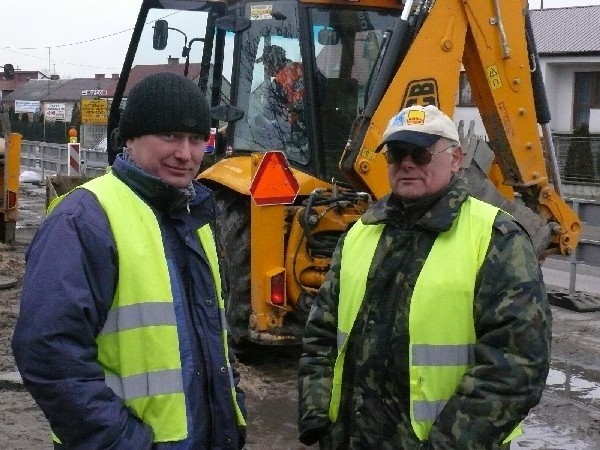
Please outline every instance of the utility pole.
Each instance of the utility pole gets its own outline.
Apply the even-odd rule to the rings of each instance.
[[[51,47],[47,47],[48,49],[48,71],[47,76],[50,77],[51,75]]]

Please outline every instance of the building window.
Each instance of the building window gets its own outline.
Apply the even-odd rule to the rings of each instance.
[[[460,75],[459,82],[459,99],[458,106],[476,106],[472,96],[472,90],[466,76],[466,74],[463,70]]]
[[[575,72],[574,94],[573,117],[573,129],[578,129],[583,124],[589,124],[590,118],[590,108],[600,108],[600,72]]]

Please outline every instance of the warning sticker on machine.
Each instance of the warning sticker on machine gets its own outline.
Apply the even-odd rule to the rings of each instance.
[[[274,18],[271,16],[272,10],[272,5],[268,5],[251,5],[250,14],[250,20],[265,20]]]
[[[487,67],[486,70],[487,76],[490,87],[492,90],[496,90],[502,87],[502,81],[500,73],[498,68],[495,64]]]

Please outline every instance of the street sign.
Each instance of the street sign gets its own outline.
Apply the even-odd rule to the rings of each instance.
[[[107,125],[108,121],[108,99],[104,98],[82,98],[81,103],[81,118],[82,124]]]
[[[289,204],[293,203],[299,190],[299,184],[287,162],[287,160],[283,152],[277,151],[270,151],[265,154],[258,167],[251,183],[249,190],[252,197],[255,202],[258,206]]]
[[[95,90],[82,90],[81,96],[85,96],[104,97],[108,96],[108,91],[106,90],[97,89]]]

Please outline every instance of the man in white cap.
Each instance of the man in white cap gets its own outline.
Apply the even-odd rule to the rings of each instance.
[[[299,418],[300,440],[309,445],[319,440],[321,448],[458,449],[505,449],[521,431],[520,423],[540,399],[549,369],[551,329],[551,314],[540,268],[528,236],[510,215],[469,195],[469,183],[458,176],[463,156],[453,121],[434,106],[414,106],[404,109],[390,121],[377,151],[383,150],[388,166],[388,176],[392,192],[374,204],[341,240],[331,262],[331,268],[313,306],[307,324],[299,370]]]

